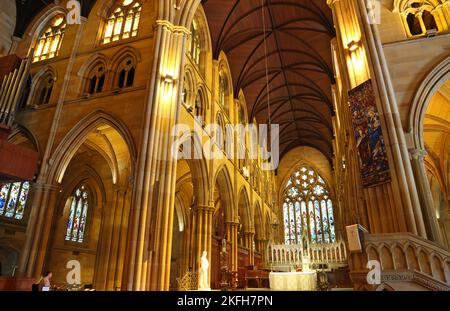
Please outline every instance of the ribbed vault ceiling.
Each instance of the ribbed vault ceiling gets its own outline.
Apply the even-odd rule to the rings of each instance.
[[[280,125],[280,149],[281,157],[293,148],[299,146],[309,146],[317,148],[331,160],[332,154],[332,147],[331,143],[333,134],[331,119],[333,112],[331,96],[331,85],[333,81],[330,41],[335,35],[330,9],[324,0],[203,0],[202,3],[206,13],[212,37],[214,55],[216,59],[222,50],[227,54],[233,79],[235,95],[242,88],[246,98],[249,118],[255,117],[259,123],[269,123],[269,113],[267,97],[265,56],[263,22],[263,13],[266,25],[266,42],[270,101],[271,123]],[[18,16],[15,34],[21,36],[34,15],[52,1],[48,0],[16,0]],[[81,0],[83,16],[87,16],[96,0]]]
[[[231,68],[235,95],[241,88],[245,95],[250,119],[255,117],[258,123],[269,123],[269,109],[266,82],[266,54],[268,70],[271,123],[280,125],[280,150],[281,156],[293,148],[299,146],[310,146],[320,149],[330,160],[332,156],[332,147],[331,143],[333,134],[331,119],[333,112],[331,93],[331,85],[334,81],[332,66],[330,41],[335,35],[330,9],[324,0],[203,0],[203,4],[211,31],[214,55],[216,60],[222,50],[226,53]],[[264,37],[263,13],[266,27],[266,32]]]

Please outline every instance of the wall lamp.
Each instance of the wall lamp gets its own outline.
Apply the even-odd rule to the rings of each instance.
[[[167,83],[168,84],[172,84],[174,81],[174,77],[170,75],[166,75],[164,76],[163,77],[163,81]]]
[[[358,42],[353,40],[347,45],[349,51],[352,52],[356,51],[359,47],[359,40]]]

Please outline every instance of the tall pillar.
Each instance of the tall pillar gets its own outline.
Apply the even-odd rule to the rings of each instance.
[[[177,26],[167,20],[157,20],[154,29],[154,49],[153,67],[150,73],[150,81],[144,122],[140,156],[138,162],[134,205],[128,244],[126,287],[129,290],[168,290],[170,283],[170,266],[172,242],[172,229],[174,213],[177,159],[171,154],[174,147],[174,138],[171,133],[178,119],[181,84],[183,80],[183,70],[185,59],[186,41],[189,31],[186,27]],[[199,1],[183,2],[182,12],[188,6],[196,5]],[[176,17],[179,12],[172,12]],[[169,12],[172,7],[168,5]],[[171,18],[170,13],[167,18]]]
[[[237,271],[238,269],[238,230],[239,222],[227,221],[226,224],[226,229],[227,235],[229,238],[231,245],[231,271]]]
[[[374,87],[374,91],[390,167],[391,182],[376,186],[362,189],[365,208],[361,211],[366,213],[370,232],[377,233],[401,232],[408,231],[426,238],[426,233],[416,187],[403,131],[392,85],[376,27],[369,24],[365,0],[327,0],[333,12],[333,18],[336,26],[338,55],[342,58],[340,65],[340,71],[343,76],[342,82],[344,94],[371,78]],[[343,109],[343,113],[350,113],[344,106],[348,104],[345,95],[338,104]],[[353,131],[350,121],[342,131],[348,131],[351,140]],[[354,51],[348,47],[352,41],[358,45]],[[348,188],[346,196],[351,197],[352,190]],[[358,161],[354,161],[353,165],[358,167]]]
[[[208,261],[211,262],[212,242],[212,223],[214,211],[214,206],[202,205],[197,205],[194,209],[192,213],[195,218],[195,222],[193,244],[192,253],[194,253],[193,263],[193,267],[196,271],[200,271],[200,259],[202,255],[203,251],[207,251]],[[211,273],[211,269],[209,269],[209,273]],[[210,281],[210,274],[208,279]]]
[[[49,176],[50,166],[52,153],[59,128],[63,108],[66,98],[67,91],[70,85],[73,68],[87,19],[82,17],[79,25],[71,25],[67,27],[66,34],[74,38],[69,61],[67,63],[61,89],[53,116],[52,123],[42,159],[42,163],[37,181],[33,187],[35,189],[30,218],[26,233],[26,238],[19,264],[19,274],[30,276],[39,276],[43,267],[45,254],[48,245],[41,244],[48,241],[48,237],[44,239],[42,228],[43,223],[47,222],[46,228],[51,229],[51,222],[49,225],[49,221],[53,220],[53,214],[48,213],[50,209],[49,200],[55,198],[59,189],[57,185],[52,185],[55,181],[53,176]],[[34,50],[31,48],[29,52],[31,54]]]
[[[410,150],[412,166],[415,178],[420,201],[421,203],[422,213],[424,217],[425,227],[427,231],[428,238],[433,241],[441,245],[445,245],[443,240],[442,235],[436,215],[434,204],[426,171],[424,160],[424,158],[427,154],[426,150],[414,149],[415,150]]]
[[[35,220],[31,221],[27,230],[25,246],[22,254],[19,269],[20,267],[21,274],[31,277],[35,277],[37,278],[42,275],[44,268],[50,233],[52,229],[57,197],[59,193],[60,189],[58,186],[45,184],[36,184],[35,187],[36,191],[30,218]]]
[[[249,260],[248,264],[250,265],[254,265],[254,251],[253,246],[254,236],[254,232],[253,232],[249,231],[251,232],[246,232],[244,233],[245,239],[245,247],[248,248],[249,252]]]

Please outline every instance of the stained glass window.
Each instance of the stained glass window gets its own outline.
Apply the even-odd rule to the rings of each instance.
[[[67,241],[82,243],[84,241],[87,218],[89,205],[88,204],[88,193],[84,186],[82,186],[74,191],[74,195],[70,199],[70,208],[65,239]]]
[[[65,16],[61,14],[53,18],[44,28],[44,29],[39,36],[37,44],[34,53],[33,62],[36,62],[48,59],[53,58],[58,55],[64,35],[66,24]]]
[[[140,2],[135,0],[119,0],[115,7],[113,7],[112,12],[107,19],[103,35],[102,43],[106,44],[128,38],[137,36],[141,14],[142,6]]]
[[[336,241],[335,227],[332,204],[328,188],[323,178],[312,168],[306,166],[302,166],[294,172],[288,180],[285,186],[284,195],[283,207],[285,231],[285,244],[295,244],[300,242],[303,234],[307,234],[309,239],[313,243],[332,243]]]
[[[1,189],[0,192],[0,216],[11,219],[19,220],[23,219],[30,186],[29,182],[16,182],[14,183],[0,184]]]

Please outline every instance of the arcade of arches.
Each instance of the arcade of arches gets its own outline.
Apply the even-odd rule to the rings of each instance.
[[[82,0],[80,24],[71,24],[65,0],[49,4],[38,1],[6,1],[0,10],[1,129],[7,130],[7,142],[33,151],[38,157],[34,179],[5,178],[0,180],[0,279],[16,278],[33,280],[49,269],[53,272],[53,283],[65,287],[68,261],[77,260],[81,268],[81,283],[99,290],[163,290],[188,289],[186,282],[195,276],[204,250],[210,263],[209,282],[213,289],[228,287],[267,287],[271,284],[254,280],[269,278],[269,271],[298,271],[306,268],[290,250],[299,245],[309,254],[310,268],[326,275],[325,286],[364,290],[389,289],[450,290],[450,50],[450,0],[381,0],[376,24],[365,0],[273,0],[253,1],[185,0]],[[8,94],[16,86],[6,78],[16,59],[25,59],[27,64],[18,99]],[[367,284],[367,260],[379,260],[385,273],[392,276],[379,285]],[[361,246],[356,248],[351,229],[360,224]],[[259,139],[264,132],[262,125],[269,125],[268,140]],[[16,112],[3,102],[17,102]],[[283,248],[282,259],[274,250]],[[279,136],[270,125],[278,125]]]

